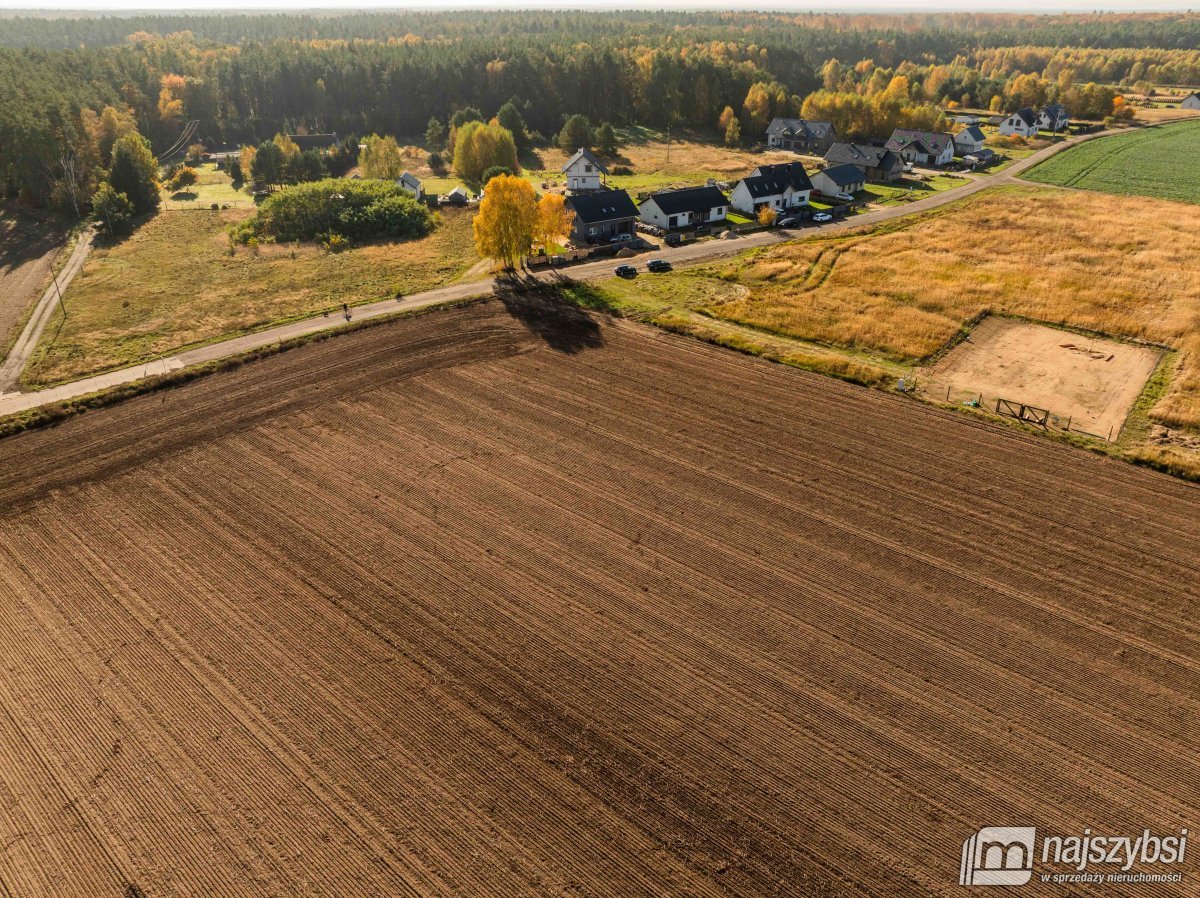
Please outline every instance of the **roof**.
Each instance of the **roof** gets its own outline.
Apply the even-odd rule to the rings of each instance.
[[[301,151],[330,149],[337,147],[340,142],[337,133],[328,133],[326,134],[310,134],[302,135],[292,134],[287,136],[298,146]]]
[[[1065,106],[1058,103],[1048,105],[1041,111],[1049,117],[1064,117],[1068,114]]]
[[[602,173],[608,174],[607,169],[599,159],[586,148],[579,148],[567,161],[560,171],[565,172],[581,159],[591,163]]]
[[[603,190],[595,193],[573,195],[566,197],[565,203],[575,212],[577,220],[586,223],[596,223],[627,218],[637,218],[639,214],[638,209],[625,190]]]
[[[397,180],[397,183],[414,188],[420,188],[423,182],[410,172],[405,170]]]
[[[911,145],[919,143],[929,155],[939,156],[947,146],[952,144],[954,138],[949,133],[897,128],[893,133],[886,146],[887,148],[897,152]]]
[[[862,183],[865,179],[865,174],[862,168],[853,164],[842,164],[825,169],[823,174],[834,182],[837,186],[841,187],[853,184]]]
[[[832,164],[843,164],[848,163],[868,168],[890,170],[896,167],[900,162],[899,157],[892,151],[885,147],[848,143],[834,143],[825,154],[826,161]]]
[[[812,190],[812,185],[810,179],[802,164],[796,160],[791,162],[762,165],[755,169],[751,176],[761,176],[786,182],[796,191]]]
[[[706,213],[714,207],[727,205],[729,200],[716,186],[703,186],[663,191],[653,194],[639,205],[654,202],[667,215],[685,212],[701,212]]]
[[[469,193],[463,186],[459,185],[454,188],[445,195],[450,196],[461,196],[465,198],[469,198]]]
[[[1031,127],[1036,126],[1038,119],[1037,114],[1030,108],[1023,108],[1013,113],[1008,117],[1016,116],[1020,118],[1026,125]]]
[[[981,142],[986,138],[984,133],[977,125],[973,125],[954,135],[955,141],[964,140],[970,140],[974,142]]]
[[[769,135],[776,134],[786,136],[803,136],[809,139],[822,139],[835,133],[833,123],[826,121],[813,121],[797,118],[774,118],[766,130]]]

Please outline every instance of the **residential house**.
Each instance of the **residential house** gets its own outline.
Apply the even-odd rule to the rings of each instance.
[[[321,134],[291,134],[287,137],[294,142],[302,152],[310,150],[316,150],[323,153],[330,152],[338,147],[340,141],[337,133],[325,133]]]
[[[577,243],[597,242],[603,243],[618,235],[634,233],[634,225],[639,215],[638,207],[624,190],[600,190],[594,192],[573,194],[566,197],[565,204],[575,214],[570,238]]]
[[[950,133],[905,129],[896,129],[885,146],[899,155],[906,162],[934,166],[942,166],[952,161],[954,154],[954,144],[953,137]]]
[[[816,121],[794,118],[775,118],[768,127],[766,134],[768,147],[818,155],[823,154],[836,138],[836,130],[832,122]]]
[[[424,194],[422,182],[414,175],[408,171],[404,171],[401,176],[397,179],[396,184],[415,198],[420,200]]]
[[[1030,108],[1023,108],[1009,115],[1002,121],[999,127],[999,134],[1006,136],[1014,136],[1029,137],[1036,136],[1038,129],[1038,115]]]
[[[608,172],[603,163],[586,148],[579,148],[560,170],[567,176],[567,190],[573,193],[581,193],[602,190],[602,176],[606,176]]]
[[[844,164],[830,167],[814,173],[811,177],[814,192],[826,196],[835,196],[839,194],[853,194],[864,189],[866,178],[865,171],[857,165],[849,164]]]
[[[469,204],[470,200],[470,195],[464,187],[459,185],[446,194],[443,201],[446,205],[459,206],[465,206]]]
[[[812,190],[812,184],[802,165],[798,162],[760,166],[736,184],[730,198],[730,206],[743,213],[753,215],[763,206],[768,206],[778,211],[790,210],[807,206]]]
[[[1038,117],[1038,125],[1040,129],[1056,132],[1068,130],[1070,119],[1067,110],[1062,104],[1051,104],[1042,109]]]
[[[973,125],[953,135],[955,155],[964,156],[976,153],[984,147],[985,134],[977,125]]]
[[[1179,102],[1179,108],[1183,109],[1200,110],[1200,93],[1192,93]]]
[[[683,228],[723,221],[728,213],[729,200],[715,185],[662,191],[652,195],[638,205],[641,221],[666,229]]]
[[[893,182],[903,177],[903,161],[899,155],[884,147],[850,143],[834,143],[825,154],[825,160],[831,166],[845,164],[855,165],[863,169],[868,181]]]

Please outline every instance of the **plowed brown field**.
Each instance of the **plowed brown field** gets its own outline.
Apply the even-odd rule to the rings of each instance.
[[[311,346],[0,443],[0,896],[189,896],[916,896],[957,894],[961,843],[983,824],[1137,833],[1200,824],[1200,488],[1032,437],[632,325],[533,315],[493,302],[420,316]],[[1122,886],[1126,896],[1193,895],[1200,874],[1189,857],[1183,884]],[[1011,894],[1096,894],[1085,887],[1031,886]]]

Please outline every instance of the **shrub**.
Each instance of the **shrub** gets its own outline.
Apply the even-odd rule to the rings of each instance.
[[[252,217],[230,230],[234,239],[246,244],[250,237],[271,238],[290,241],[318,239],[335,233],[348,241],[363,241],[387,237],[406,239],[423,237],[433,229],[434,219],[430,210],[393,182],[380,180],[327,179],[287,188],[266,198]]]
[[[331,253],[336,253],[349,248],[349,241],[341,235],[336,233],[330,233],[323,242],[323,246]]]
[[[632,168],[623,165],[614,167],[611,171],[611,174],[617,176],[629,176],[633,174]]]
[[[219,211],[220,207],[221,206],[217,203],[215,202],[210,204],[210,209],[213,211]]]

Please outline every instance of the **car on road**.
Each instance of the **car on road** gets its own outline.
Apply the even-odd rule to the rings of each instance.
[[[649,272],[659,273],[672,271],[672,265],[668,260],[656,258],[649,260],[646,267]]]
[[[826,212],[818,212],[812,216],[812,221],[819,223],[825,223],[833,220],[833,216]]]
[[[618,265],[614,270],[614,274],[619,277],[629,279],[637,277],[637,269],[630,265],[626,264]]]

